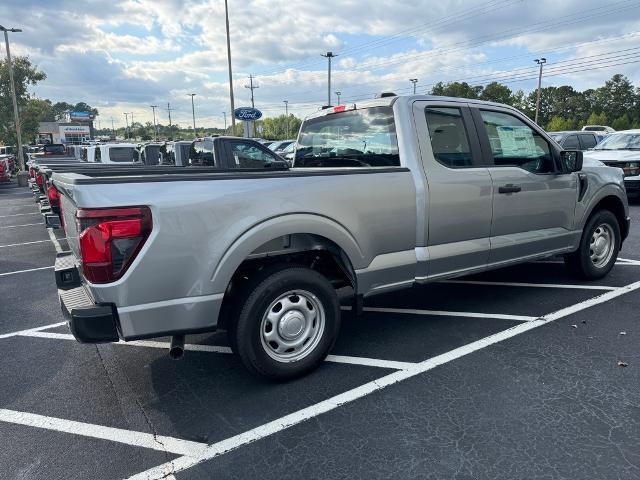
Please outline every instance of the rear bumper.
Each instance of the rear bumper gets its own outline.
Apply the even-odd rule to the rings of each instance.
[[[79,342],[86,343],[98,343],[117,342],[119,338],[117,329],[118,321],[117,310],[113,304],[96,304],[80,282],[80,276],[71,254],[63,254],[56,257],[55,275],[61,309],[68,323],[70,331]]]

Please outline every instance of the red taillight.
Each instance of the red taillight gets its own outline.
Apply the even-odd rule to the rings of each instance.
[[[333,111],[335,113],[344,112],[346,108],[346,106],[344,105],[339,105],[335,107],[334,106]]]
[[[0,174],[4,174],[5,170],[5,166],[4,163],[0,163]]]
[[[47,193],[50,205],[53,207],[59,207],[60,205],[60,194],[54,185],[50,185],[47,189]]]
[[[76,213],[76,222],[79,238],[83,274],[88,281],[94,283],[108,283],[119,279],[126,271],[144,244],[152,229],[152,221],[150,209],[144,206],[109,209],[79,209]]]
[[[42,187],[44,183],[44,180],[42,176],[41,175],[37,175],[36,178],[36,182],[38,186]]]
[[[31,178],[35,178],[36,174],[35,168],[31,167],[29,169],[29,174]]]

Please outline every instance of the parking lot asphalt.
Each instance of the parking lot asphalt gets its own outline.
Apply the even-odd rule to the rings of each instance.
[[[252,378],[229,351],[224,332],[189,337],[185,358],[178,362],[168,359],[166,338],[122,344],[81,345],[70,336],[59,309],[52,269],[56,250],[30,193],[13,185],[0,185],[0,377],[0,479],[170,478],[179,479],[241,478],[288,479],[310,478],[603,479],[640,479],[640,331],[638,324],[640,277],[640,205],[631,205],[632,231],[610,276],[597,282],[582,282],[569,275],[560,261],[552,259],[384,295],[367,300],[365,315],[357,317],[345,306],[341,334],[326,364],[305,378],[280,385]],[[66,249],[61,231],[54,235]]]

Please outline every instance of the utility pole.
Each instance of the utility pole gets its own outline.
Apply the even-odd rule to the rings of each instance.
[[[288,104],[288,100],[284,100],[285,107],[286,127],[286,137],[288,140],[289,136],[289,123]]]
[[[340,99],[341,95],[341,91],[336,91],[335,93],[337,97],[337,104],[339,105],[341,104]]]
[[[154,105],[149,106],[152,108],[153,114],[153,121],[155,133],[155,139],[156,143],[158,139],[158,131],[156,121],[155,112],[155,108],[158,108],[158,106]]]
[[[535,123],[539,122],[538,121],[539,112],[541,95],[541,85],[543,66],[546,62],[546,58],[542,57],[538,59],[533,60],[539,65],[539,74],[537,92],[536,106],[535,117]]]
[[[115,133],[114,120],[112,116],[111,118],[112,130],[112,134],[115,141],[116,134],[115,136]]]
[[[328,97],[327,106],[331,106],[331,59],[337,56],[332,53],[330,51],[325,54],[321,54],[321,56],[327,58],[328,60]]]
[[[252,108],[255,108],[254,101],[254,94],[253,90],[258,88],[260,87],[256,85],[255,87],[253,84],[253,79],[252,75],[249,76],[250,80],[250,84],[249,86],[245,85],[245,88],[249,88],[251,91],[251,102]]]
[[[127,139],[130,139],[130,132],[129,128],[128,117],[129,113],[128,112],[124,112],[125,117],[126,121],[126,135]]]
[[[131,115],[131,123],[130,136],[131,138],[132,134],[135,141],[134,126],[134,121],[133,112],[128,113]]]
[[[232,130],[233,134],[235,134],[235,116],[234,112],[235,110],[233,89],[232,72],[231,51],[230,44],[229,21],[228,4],[228,0],[225,0],[225,9],[226,31],[228,62],[229,85],[230,95],[231,114]]]
[[[197,137],[196,132],[195,114],[194,103],[194,96],[196,95],[195,93],[191,93],[186,95],[191,96],[192,110],[193,123],[194,137],[195,138]]]
[[[413,78],[408,80],[413,84],[413,93],[415,96],[416,92],[416,87],[418,80],[418,79]]]
[[[226,112],[222,112],[224,117],[224,130],[226,134],[227,126]]]
[[[170,107],[170,103],[168,101],[167,105],[167,109],[169,122],[169,128],[170,138],[172,138],[172,128],[171,111],[174,110]]]
[[[18,158],[20,170],[24,172],[25,168],[24,158],[22,148],[21,128],[18,109],[15,85],[14,81],[13,68],[10,51],[9,43],[8,32],[17,33],[22,32],[22,30],[14,28],[9,29],[0,25],[0,30],[4,32],[5,41],[10,82],[14,113],[14,119],[17,138]]]

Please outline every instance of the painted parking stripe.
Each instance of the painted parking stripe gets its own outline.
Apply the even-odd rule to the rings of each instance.
[[[640,288],[640,281],[625,286],[572,306],[562,309],[533,321],[521,323],[505,330],[419,363],[412,370],[400,370],[308,407],[232,437],[210,445],[202,454],[184,456],[132,476],[127,480],[140,480],[161,479],[167,471],[177,473],[246,445],[284,430],[390,386],[482,349],[498,343],[577,312],[603,303]]]
[[[7,338],[15,336],[24,335],[31,333],[37,332],[66,325],[66,322],[57,322],[59,323],[50,324],[38,327],[36,327],[19,331],[12,332],[4,334],[0,334],[0,339]]]
[[[13,244],[4,245],[0,245],[0,248],[4,248],[11,247],[26,245],[42,243],[52,241],[49,239],[45,239],[47,240],[42,240],[26,242]]]
[[[39,225],[44,225],[44,222],[40,222],[38,223],[34,223],[17,225],[1,226],[0,225],[0,229],[3,228],[12,228],[25,227]]]
[[[4,273],[0,273],[0,277],[23,273],[31,272],[36,271],[52,269],[55,267],[53,266],[50,266],[46,267],[41,267],[35,268],[16,271],[8,272]]]
[[[53,229],[49,228],[46,228],[47,232],[51,242],[52,242],[57,253],[63,253],[63,250],[59,242],[54,233]]]
[[[0,218],[4,218],[20,216],[29,215],[39,215],[41,214],[38,210],[37,212],[29,213],[14,214],[8,215],[0,215]]]
[[[326,361],[330,362],[398,370],[411,369],[415,367],[416,363],[395,361],[389,360],[360,357],[337,355],[328,355]],[[185,351],[231,354],[232,350],[228,347],[224,346],[220,346],[196,344],[184,344]],[[76,340],[71,334],[41,331],[26,331],[17,334],[21,336],[63,340]],[[115,344],[128,346],[154,348],[168,350],[170,346],[170,342],[140,340],[125,342],[123,341],[115,342]]]
[[[168,452],[180,455],[195,455],[202,454],[206,448],[208,444],[170,437],[122,429],[46,416],[31,413],[5,409],[0,409],[0,421],[10,423],[77,435],[93,438],[101,439],[133,446]]]
[[[542,283],[514,282],[490,281],[461,280],[448,280],[437,283],[452,284],[462,284],[477,285],[498,286],[522,287],[533,288],[546,288],[569,289],[600,290],[614,290],[619,287],[595,285],[558,284]]]
[[[419,309],[390,308],[380,307],[364,307],[364,312],[385,313],[405,314],[418,315],[445,316],[458,317],[507,320],[529,322],[535,320],[540,317],[531,316],[474,312],[452,311],[429,310]],[[352,310],[352,306],[342,306],[341,309],[347,311]]]

